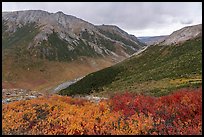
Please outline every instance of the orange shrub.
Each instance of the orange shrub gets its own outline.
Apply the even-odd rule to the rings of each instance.
[[[55,95],[51,96],[38,98],[24,101],[19,101],[7,104],[3,104],[2,112],[2,134],[12,134],[53,135],[71,135],[75,134],[90,135],[118,135],[133,134],[137,135],[144,134],[156,134],[160,135],[179,134],[202,134],[202,88],[199,89],[194,91],[182,90],[169,95],[157,98],[141,95],[135,95],[128,93],[115,95],[114,97],[108,100],[104,100],[98,103],[93,103],[87,100]]]

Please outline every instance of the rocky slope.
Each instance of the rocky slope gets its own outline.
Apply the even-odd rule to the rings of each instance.
[[[170,35],[164,39],[164,41],[159,44],[163,45],[168,45],[181,43],[187,41],[185,40],[189,40],[197,37],[202,36],[202,24],[197,24],[199,25],[188,26],[174,32]]]
[[[45,95],[42,93],[36,92],[38,91],[34,91],[23,89],[2,89],[2,103],[8,103],[21,100],[27,100],[43,96]]]
[[[127,58],[139,50],[145,47],[145,45],[138,41],[135,36],[130,35],[116,26],[112,26],[106,25],[96,26],[88,22],[73,16],[64,14],[63,12],[50,13],[45,11],[37,10],[24,10],[26,11],[2,12],[2,55],[2,81],[4,88],[26,88],[31,89],[40,87],[43,88],[50,86],[54,84],[56,85],[62,82],[80,77],[97,70],[107,67]]]

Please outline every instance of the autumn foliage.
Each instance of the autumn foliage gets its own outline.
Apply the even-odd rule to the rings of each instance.
[[[202,134],[202,88],[198,89],[193,91],[185,90],[178,91],[166,96],[156,98],[148,96],[132,94],[127,92],[122,94],[118,94],[108,100],[103,100],[98,103],[94,103],[83,99],[73,98],[65,96],[52,95],[52,96],[23,101],[19,101],[7,104],[3,104],[2,112],[2,134],[35,134],[39,135],[50,134],[58,135],[63,134],[71,135],[76,134],[102,135],[119,134],[134,134],[138,135],[142,134],[149,135],[163,135],[168,134],[172,135],[179,134]]]
[[[176,92],[167,96],[163,96],[158,98],[148,96],[140,95],[135,95],[128,93],[117,95],[113,97],[111,101],[111,105],[114,111],[122,111],[124,116],[130,116],[136,113],[141,113],[148,117],[149,116],[153,117],[153,127],[150,133],[153,134],[166,135],[183,134],[187,135],[192,134],[201,134],[202,126],[202,88],[192,91],[185,89]]]

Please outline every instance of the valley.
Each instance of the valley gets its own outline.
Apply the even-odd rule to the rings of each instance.
[[[2,135],[202,135],[202,24],[187,26],[173,32],[169,35],[151,36],[137,37],[127,32],[115,25],[95,25],[77,17],[58,11],[54,13],[41,10],[21,10],[23,11],[2,12]]]

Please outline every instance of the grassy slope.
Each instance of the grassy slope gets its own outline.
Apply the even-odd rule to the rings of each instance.
[[[43,56],[44,54],[45,56],[43,57],[51,61],[61,61],[68,62],[72,60],[76,60],[79,56],[94,57],[99,57],[99,54],[96,53],[93,48],[82,40],[78,40],[79,44],[77,45],[73,44],[75,43],[70,44],[66,41],[59,38],[57,33],[54,32],[53,34],[49,35],[48,40],[49,41],[43,41],[42,45],[38,47]],[[67,45],[74,47],[76,49],[72,50],[68,50]],[[46,54],[42,52],[45,51],[47,51],[46,50],[50,51]]]
[[[186,87],[196,87],[201,85],[202,81],[201,77],[202,71],[202,43],[201,38],[188,41],[178,46],[155,46],[149,47],[146,51],[139,55],[131,58],[112,67],[107,68],[97,72],[90,74],[83,79],[66,89],[61,91],[60,94],[64,95],[83,94],[89,94],[93,92],[93,94],[107,96],[113,93],[113,91],[121,92],[126,91],[137,92],[141,92],[152,95],[157,96],[168,94],[170,91],[181,88]]]
[[[65,81],[75,79],[75,78],[83,76],[87,74],[109,66],[113,64],[110,61],[101,59],[97,59],[83,58],[83,62],[82,60],[77,60],[69,63],[43,60],[33,63],[33,67],[21,68],[23,67],[16,67],[12,66],[13,63],[13,59],[9,60],[3,65],[2,70],[3,77],[2,78],[3,88],[24,88],[37,90],[41,90],[45,89],[49,87],[55,86]],[[22,65],[26,65],[23,62]]]
[[[3,33],[2,40],[2,49],[14,48],[18,46],[24,47],[28,45],[31,40],[35,37],[38,32],[39,31],[35,24],[33,23],[28,24],[22,27],[17,29],[15,32],[15,33],[10,34],[10,35],[6,32],[5,31],[7,27],[3,21],[2,24],[3,22],[2,29],[2,35]]]

